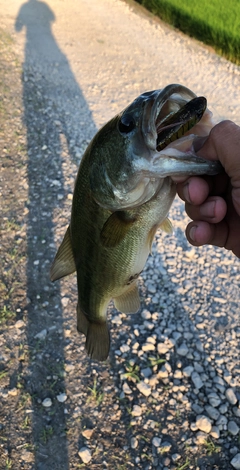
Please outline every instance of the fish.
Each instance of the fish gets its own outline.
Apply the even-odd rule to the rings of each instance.
[[[78,292],[77,313],[77,330],[86,336],[85,349],[90,358],[104,362],[109,355],[110,345],[110,336],[107,321],[107,310],[109,302],[113,299],[116,309],[125,313],[136,313],[140,308],[140,301],[138,289],[138,278],[146,263],[157,230],[162,229],[168,233],[172,233],[172,225],[167,216],[176,194],[176,185],[170,177],[184,175],[218,174],[221,170],[220,164],[197,157],[194,151],[194,143],[196,136],[207,136],[214,124],[211,113],[207,108],[207,101],[205,97],[198,97],[191,90],[180,84],[171,84],[162,89],[145,92],[139,96],[128,106],[100,129],[89,144],[81,160],[74,188],[70,223],[53,262],[50,274],[51,280],[55,281],[76,271]]]

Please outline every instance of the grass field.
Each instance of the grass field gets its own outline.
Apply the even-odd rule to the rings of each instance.
[[[235,63],[240,64],[240,0],[179,0],[137,0],[140,4],[165,21],[171,24],[185,33],[198,39],[213,47],[217,52]]]

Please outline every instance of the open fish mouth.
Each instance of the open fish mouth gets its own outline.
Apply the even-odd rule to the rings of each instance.
[[[191,100],[181,107],[179,111],[167,117],[162,121],[158,122],[159,116],[156,122],[157,140],[156,150],[159,151],[163,150],[167,145],[182,137],[194,127],[201,119],[207,107],[207,101],[205,97],[201,96],[202,97],[196,97]]]
[[[207,135],[213,125],[211,118],[212,113],[207,110],[207,102],[206,98],[202,96],[198,97],[190,90],[182,85],[173,84],[167,86],[162,90],[158,90],[146,93],[141,96],[145,98],[144,105],[144,110],[141,123],[142,133],[145,143],[151,150],[159,152],[176,140],[181,138],[189,133],[192,128],[199,136],[199,130],[195,127],[200,121],[205,113],[207,114],[207,129],[204,129],[204,134]]]
[[[173,85],[168,86],[162,90],[149,93],[145,103],[145,107],[142,119],[142,132],[145,143],[152,152],[152,157],[150,165],[147,172],[149,176],[161,177],[197,174],[199,169],[201,175],[206,170],[208,174],[217,174],[221,169],[219,162],[210,162],[199,157],[195,154],[194,147],[194,142],[198,136],[207,136],[214,125],[212,118],[212,114],[207,108],[207,102],[206,98],[202,96],[198,97],[189,89],[181,85]]]

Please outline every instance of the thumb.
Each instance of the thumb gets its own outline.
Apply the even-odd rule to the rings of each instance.
[[[232,198],[234,206],[238,214],[240,215],[240,127],[231,121],[223,121],[213,127],[210,133],[200,150],[198,150],[197,154],[202,157],[210,160],[214,160],[218,159],[221,163],[227,175],[229,176],[232,188]]]

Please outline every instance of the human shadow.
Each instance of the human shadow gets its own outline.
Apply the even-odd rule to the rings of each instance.
[[[87,135],[94,134],[96,130],[89,109],[67,59],[58,46],[50,27],[55,18],[54,13],[46,3],[38,0],[29,0],[21,6],[15,22],[16,32],[26,29],[25,55],[22,78],[23,90],[24,121],[26,126],[28,159],[27,171],[29,191],[28,196],[27,261],[27,282],[28,316],[27,336],[30,353],[29,373],[25,380],[27,392],[31,395],[33,412],[32,419],[33,443],[35,447],[35,469],[40,470],[68,469],[68,448],[66,436],[66,412],[65,405],[57,400],[57,396],[65,391],[64,374],[64,352],[63,317],[60,288],[58,283],[52,284],[49,278],[50,265],[56,252],[54,237],[54,217],[71,186],[72,180],[65,180],[63,168],[63,159],[69,156],[76,163],[80,149],[84,144],[87,126]]]

